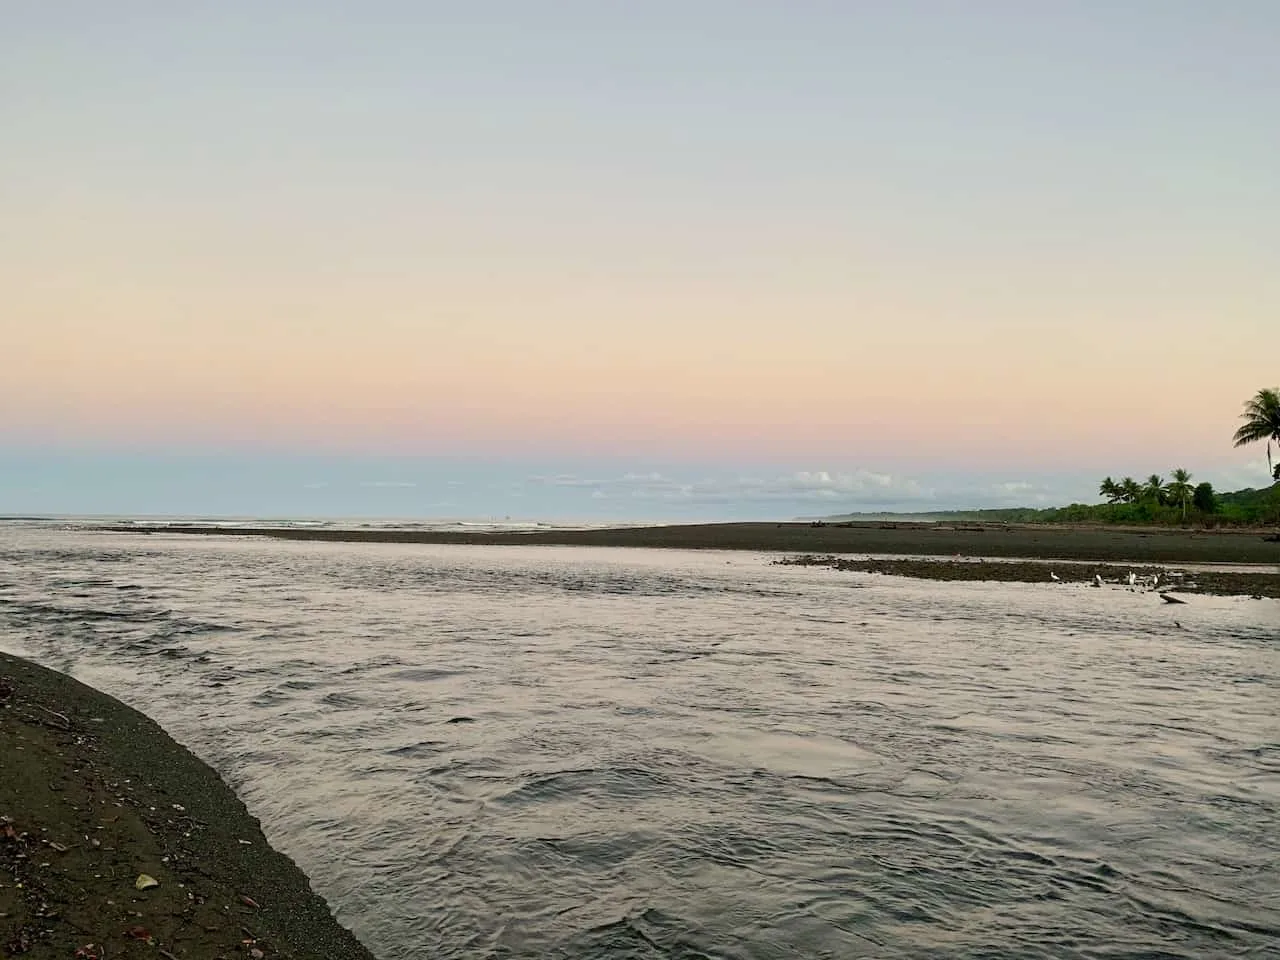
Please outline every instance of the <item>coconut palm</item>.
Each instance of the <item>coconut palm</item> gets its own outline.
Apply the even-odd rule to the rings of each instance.
[[[1273,466],[1270,446],[1274,442],[1280,445],[1280,388],[1260,389],[1257,394],[1244,404],[1244,410],[1240,416],[1245,422],[1234,434],[1234,446],[1238,447],[1251,443],[1265,440],[1267,444],[1267,454],[1268,468],[1274,479],[1280,480],[1280,469]]]
[[[1149,499],[1158,505],[1163,504],[1165,491],[1163,479],[1157,474],[1151,474],[1142,490],[1142,499]]]
[[[1119,485],[1122,501],[1129,503],[1135,503],[1141,498],[1143,487],[1130,477],[1125,477],[1120,481]]]
[[[1107,502],[1113,504],[1121,501],[1124,496],[1122,489],[1109,475],[1101,483],[1099,487],[1099,493],[1107,499]]]
[[[1192,476],[1185,468],[1177,468],[1172,473],[1172,479],[1165,489],[1165,493],[1170,503],[1181,505],[1182,518],[1185,522],[1188,503],[1192,496],[1193,488],[1189,482]]]

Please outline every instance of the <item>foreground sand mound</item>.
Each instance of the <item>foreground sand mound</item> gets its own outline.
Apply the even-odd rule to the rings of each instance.
[[[268,846],[258,823],[216,773],[139,712],[68,677],[0,653],[0,956],[75,958],[194,958],[299,958],[373,960],[372,955],[338,924],[295,863]]]

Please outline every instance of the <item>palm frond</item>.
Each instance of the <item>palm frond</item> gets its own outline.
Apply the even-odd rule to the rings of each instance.
[[[1233,445],[1237,447],[1264,440],[1280,442],[1280,389],[1273,388],[1259,390],[1257,394],[1244,403],[1244,409],[1239,418],[1245,422],[1233,434]]]
[[[1233,446],[1238,447],[1247,444],[1271,438],[1275,435],[1276,428],[1262,420],[1256,420],[1245,424],[1238,428],[1233,437]]]

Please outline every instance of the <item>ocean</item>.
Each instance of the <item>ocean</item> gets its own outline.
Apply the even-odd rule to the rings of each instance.
[[[0,527],[0,648],[66,672],[144,711],[219,771],[347,925],[380,957],[763,958],[1278,957],[1280,940],[1280,601],[1200,596],[1171,608],[1151,594],[1050,584],[941,583],[773,564],[765,554],[593,548],[316,543],[95,532],[77,524],[8,523]]]

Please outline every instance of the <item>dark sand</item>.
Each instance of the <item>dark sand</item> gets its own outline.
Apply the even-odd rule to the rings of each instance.
[[[830,524],[818,527],[805,523],[722,523],[587,530],[545,530],[525,532],[480,532],[368,529],[227,528],[185,524],[146,528],[117,524],[104,529],[134,533],[159,532],[229,536],[257,536],[306,541],[513,545],[518,544],[749,550],[765,552],[806,552],[1090,560],[1143,563],[1247,563],[1280,564],[1280,542],[1267,540],[1268,532],[1038,525],[887,523]]]
[[[815,525],[807,522],[675,525],[589,530],[553,530],[494,532],[386,529],[228,528],[187,524],[144,527],[117,525],[105,528],[116,532],[265,537],[303,541],[494,545],[553,545],[744,550],[812,555],[805,561],[846,569],[931,579],[1048,582],[1053,571],[1064,581],[1091,581],[1096,572],[1111,582],[1127,578],[1130,568],[1141,577],[1160,572],[1163,583],[1173,583],[1164,564],[1268,564],[1257,571],[1199,572],[1192,577],[1200,593],[1280,597],[1280,537],[1264,530],[1215,530],[1019,524],[864,522]],[[1000,562],[955,562],[948,558],[997,558]],[[865,555],[897,555],[903,559],[872,558]],[[1051,563],[1064,560],[1088,562],[1081,564]]]
[[[0,654],[0,956],[71,958],[314,958],[318,960],[374,960],[334,918],[294,863],[269,847],[257,823],[217,774],[140,713],[72,679],[16,657]],[[134,883],[143,872],[159,881],[159,887],[139,891]]]
[[[777,562],[784,565],[827,566],[838,570],[882,574],[943,581],[978,581],[1052,583],[1054,575],[1063,583],[1091,584],[1096,574],[1108,585],[1126,585],[1130,571],[1149,584],[1153,576],[1159,576],[1157,592],[1166,593],[1185,603],[1195,594],[1228,595],[1280,598],[1280,574],[1235,571],[1180,571],[1157,565],[1118,565],[1101,562],[1095,563],[1004,560],[996,561],[902,558],[859,558],[805,554],[785,558]],[[1139,583],[1136,589],[1147,590],[1149,586]]]

